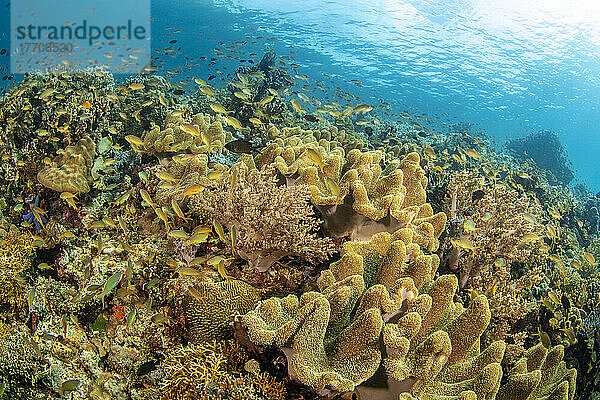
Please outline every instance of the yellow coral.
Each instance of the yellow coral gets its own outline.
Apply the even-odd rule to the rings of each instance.
[[[495,400],[532,400],[553,399],[570,400],[574,398],[577,373],[575,368],[567,369],[563,360],[564,348],[561,344],[547,350],[541,343],[526,351],[525,355],[508,374],[508,381],[500,390]]]
[[[329,235],[338,237],[349,235],[354,239],[367,240],[372,234],[384,231],[393,232],[399,228],[409,226],[419,235],[417,240],[421,246],[434,251],[439,246],[438,238],[447,220],[443,213],[434,214],[432,208],[426,201],[427,179],[420,165],[420,156],[416,153],[411,153],[400,162],[396,160],[388,164],[384,170],[381,166],[383,155],[382,151],[369,151],[363,152],[357,149],[350,150],[347,155],[343,149],[324,140],[317,141],[312,131],[292,130],[288,128],[266,147],[262,154],[256,157],[256,165],[261,166],[272,164],[285,176],[288,184],[307,184],[311,192],[311,200],[321,212],[325,221],[324,226]],[[322,159],[322,165],[315,165],[315,161],[308,154],[309,149]],[[339,188],[339,194],[334,191],[336,184]],[[296,135],[285,135],[290,130]]]
[[[84,137],[75,145],[67,146],[63,154],[59,155],[52,161],[52,165],[40,171],[37,176],[38,181],[45,186],[56,191],[76,193],[81,192],[86,193],[90,191],[91,178],[90,171],[95,150],[95,146],[93,140],[88,137]]]
[[[186,121],[180,114],[170,113],[165,117],[164,130],[158,126],[154,126],[144,134],[143,140],[145,148],[151,153],[190,152],[194,154],[214,152],[223,152],[225,143],[231,140],[231,133],[223,129],[223,125],[220,116],[213,116],[200,113],[193,116],[190,122]],[[195,126],[199,134],[193,135],[185,131],[180,127],[184,124],[190,124]],[[211,144],[210,150],[203,140],[202,135],[206,136]]]
[[[419,285],[432,278],[439,261],[435,255],[429,256],[422,254],[418,245],[411,242],[414,233],[409,229],[403,229],[392,235],[385,232],[377,234],[368,242],[345,242],[342,258],[321,274],[318,283],[321,293],[313,292],[304,293],[299,300],[294,294],[282,299],[272,298],[263,302],[254,310],[244,316],[242,322],[251,340],[259,344],[273,344],[282,346],[289,359],[290,373],[302,382],[318,390],[322,390],[328,387],[339,391],[350,390],[373,375],[380,365],[381,355],[379,340],[385,321],[391,320],[400,310],[405,299],[412,300],[419,294],[411,275]]]

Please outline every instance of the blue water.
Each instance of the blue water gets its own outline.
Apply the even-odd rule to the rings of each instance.
[[[437,123],[470,122],[493,137],[498,143],[542,129],[554,130],[559,136],[575,169],[577,179],[596,193],[600,190],[600,106],[600,1],[527,0],[453,1],[328,1],[306,0],[299,2],[276,0],[205,1],[201,0],[170,1],[159,0],[152,3],[152,45],[155,50],[173,49],[167,56],[155,52],[161,71],[170,70],[174,80],[190,81],[190,77],[218,76],[211,83],[218,87],[249,53],[257,53],[259,59],[265,49],[273,49],[280,55],[291,55],[299,66],[297,71],[331,89],[337,87],[360,96],[363,101],[378,104],[382,101],[390,103],[393,112],[407,111],[425,114]],[[209,65],[210,58],[216,56],[215,47],[239,59],[218,57],[214,65]],[[247,42],[234,48],[241,53],[232,53],[223,48],[236,41]],[[352,79],[360,80],[364,88],[351,83]],[[322,97],[326,95],[318,90],[312,94]]]
[[[455,1],[331,1],[305,0],[300,2],[265,0],[240,0],[236,1],[186,1],[173,8],[170,2],[154,2],[153,35],[161,35],[165,26],[172,25],[185,28],[177,37],[181,49],[189,56],[213,55],[218,41],[231,42],[251,36],[275,37],[277,41],[241,46],[247,52],[268,47],[286,55],[292,49],[300,73],[359,95],[366,101],[377,103],[382,99],[392,104],[395,111],[409,111],[425,113],[439,122],[472,122],[501,144],[510,138],[523,136],[534,130],[549,129],[558,133],[573,164],[577,178],[595,192],[600,191],[600,85],[600,1],[529,0]],[[361,80],[364,89],[349,83],[351,79]],[[331,75],[332,79],[323,78],[322,73]]]

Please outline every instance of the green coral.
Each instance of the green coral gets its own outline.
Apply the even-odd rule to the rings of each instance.
[[[548,350],[541,343],[526,351],[524,356],[507,375],[508,381],[500,390],[495,400],[518,400],[559,399],[570,400],[574,399],[577,374],[576,368],[567,369],[566,364],[563,360],[564,348],[561,344]]]

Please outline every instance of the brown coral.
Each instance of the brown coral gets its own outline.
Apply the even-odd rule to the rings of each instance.
[[[40,171],[37,176],[39,182],[45,186],[56,191],[76,193],[80,192],[85,193],[89,192],[92,179],[90,173],[95,150],[95,146],[93,140],[86,136],[81,139],[74,145],[67,146],[63,154],[59,155],[52,161],[52,165]]]
[[[235,252],[241,257],[248,261],[250,266],[264,272],[275,262],[285,256],[298,256],[310,262],[323,261],[334,250],[330,239],[317,237],[318,221],[314,216],[309,201],[310,193],[305,186],[286,187],[277,185],[277,180],[272,167],[261,170],[248,170],[244,164],[238,163],[228,171],[236,177],[226,176],[219,180],[214,188],[206,189],[198,196],[194,196],[190,201],[190,208],[197,213],[207,213],[231,229],[234,225],[237,230],[237,239],[233,246]]]

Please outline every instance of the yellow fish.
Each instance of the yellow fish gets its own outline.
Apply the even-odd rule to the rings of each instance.
[[[179,267],[179,269],[177,269],[177,273],[178,271],[180,275],[195,276],[199,276],[201,275],[199,271],[197,269],[189,267]]]
[[[128,88],[133,91],[138,90],[144,89],[144,84],[140,83],[133,83],[129,85]]]
[[[198,225],[193,229],[192,234],[203,234],[201,233],[207,234],[211,233],[213,228],[209,225]]]
[[[301,108],[300,104],[295,100],[291,100],[292,108],[293,106],[294,110],[300,114],[304,113],[304,112]]]
[[[210,103],[209,106],[211,109],[217,113],[222,114],[228,114],[232,112],[233,111],[228,111],[221,105],[217,103]]]
[[[210,236],[206,233],[195,233],[197,234],[193,234],[188,238],[187,242],[191,244],[197,244],[206,242]]]
[[[260,100],[257,104],[258,107],[261,107],[267,104],[273,100],[274,98],[274,96],[265,96],[264,98]]]
[[[207,175],[208,179],[214,180],[216,179],[220,179],[224,174],[224,172],[219,170],[212,170],[214,171],[210,171]]]
[[[328,165],[328,164],[323,161],[323,157],[321,153],[318,151],[312,148],[307,148],[305,152],[309,158],[316,166],[320,168],[321,172],[323,172],[323,166]]]
[[[189,238],[189,235],[184,231],[179,229],[177,230],[172,230],[168,232],[168,236],[170,236],[177,239],[181,239],[185,240]]]
[[[593,255],[591,253],[587,252],[583,252],[584,257],[588,263],[592,266],[596,265],[595,259]]]
[[[465,220],[463,224],[463,229],[467,232],[473,232],[477,230],[475,223],[471,220]]]
[[[337,182],[333,179],[329,177],[324,178],[328,187],[332,195],[336,197],[340,197],[340,190],[338,182]]]
[[[431,146],[427,145],[426,145],[423,150],[424,152],[428,157],[432,159],[436,159],[437,157],[434,150]]]
[[[179,205],[175,199],[176,198],[172,198],[171,201],[171,205],[173,210],[177,216],[185,221],[191,221],[191,219],[186,217],[185,216]]]
[[[179,127],[185,132],[194,136],[201,136],[201,134],[199,130],[197,125],[187,124],[181,124]]]
[[[205,187],[201,185],[197,184],[193,184],[189,186],[188,186],[184,191],[177,196],[178,197],[182,197],[184,201],[186,197],[188,197],[199,193],[203,191]]]
[[[139,137],[132,135],[129,135],[125,136],[125,140],[127,140],[132,146],[136,145],[134,146],[144,147],[144,143],[143,142]]]
[[[542,239],[542,237],[536,234],[532,233],[525,233],[521,238],[521,242],[523,243],[527,243],[536,242]]]
[[[142,198],[149,206],[154,207],[155,205],[155,204],[152,200],[149,193],[144,189],[140,189],[140,195]]]
[[[179,180],[173,177],[172,175],[165,171],[159,171],[161,172],[157,172],[156,175],[159,179],[169,182],[177,183]]]
[[[224,229],[220,222],[215,219],[213,221],[213,226],[215,230],[215,231],[223,243],[227,241],[225,234]]]
[[[204,86],[200,89],[202,93],[211,97],[216,97],[216,96],[215,92],[211,88],[207,86]]]
[[[235,129],[240,131],[244,129],[239,121],[234,117],[227,115],[226,117],[225,115],[226,122],[230,125]]]
[[[472,158],[480,160],[483,156],[473,149],[469,148],[470,149],[465,150],[465,154]]]
[[[450,241],[452,245],[456,248],[461,248],[472,251],[476,249],[476,248],[471,241],[467,238],[458,239],[454,238],[451,238]]]

